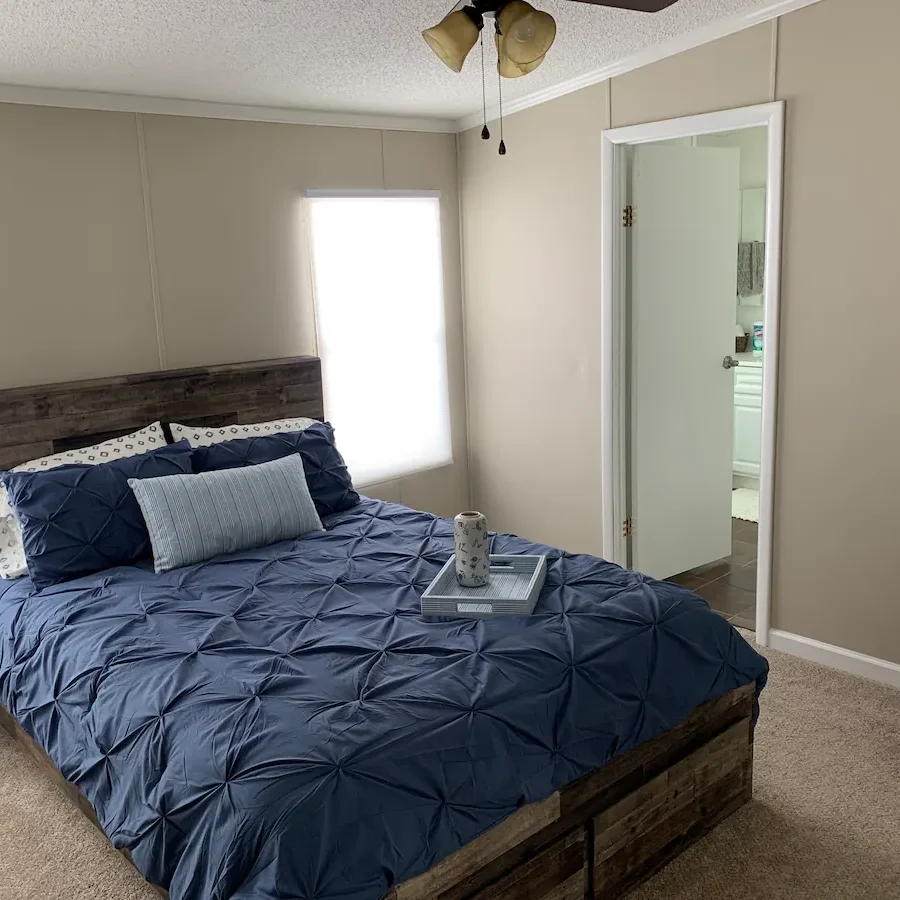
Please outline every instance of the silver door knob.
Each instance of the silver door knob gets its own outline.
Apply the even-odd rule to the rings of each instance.
[[[723,368],[727,370],[735,368],[740,366],[740,362],[736,360],[730,355],[725,357],[722,364]]]

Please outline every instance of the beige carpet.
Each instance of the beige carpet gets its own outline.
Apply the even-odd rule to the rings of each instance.
[[[777,653],[771,652],[771,685],[763,695],[761,720],[756,734],[755,799],[631,896],[636,900],[813,900],[900,899],[900,692]],[[0,900],[155,900],[159,898],[41,774],[32,762],[0,730]]]

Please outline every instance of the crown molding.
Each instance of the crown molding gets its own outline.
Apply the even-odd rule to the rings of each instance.
[[[455,133],[457,129],[454,120],[428,117],[382,115],[229,104],[213,102],[122,94],[0,84],[0,103],[5,103],[135,113],[302,125],[311,125],[401,131],[444,133]]]
[[[753,8],[691,31],[658,45],[650,47],[615,62],[503,104],[505,117],[618,76],[647,65],[698,47],[821,1],[819,0],[768,0]],[[482,113],[478,111],[456,120],[456,129],[460,132],[483,125]],[[499,117],[499,106],[488,107],[488,119],[492,121]]]
[[[460,132],[482,125],[482,113],[476,112],[456,120],[437,117],[402,116],[231,104],[205,101],[88,91],[0,84],[0,103],[5,103],[107,111],[288,124],[442,133]],[[750,10],[697,29],[608,65],[508,102],[504,106],[504,115],[510,115],[694,48],[821,1],[819,0],[767,0]],[[493,121],[499,117],[499,107],[488,108],[488,118]]]

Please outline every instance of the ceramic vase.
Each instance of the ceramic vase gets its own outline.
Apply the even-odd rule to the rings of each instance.
[[[485,516],[479,512],[469,511],[458,514],[454,519],[456,572],[459,583],[466,587],[481,587],[489,582],[489,550],[487,521]]]

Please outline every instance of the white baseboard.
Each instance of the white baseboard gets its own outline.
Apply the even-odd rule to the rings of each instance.
[[[802,636],[775,629],[769,631],[769,645],[772,649],[780,651],[894,687],[900,688],[900,665],[891,662]]]

